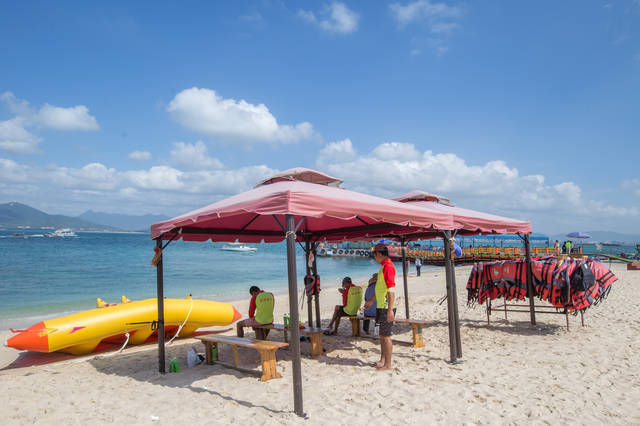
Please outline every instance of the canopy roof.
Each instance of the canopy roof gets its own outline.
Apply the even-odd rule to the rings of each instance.
[[[452,215],[447,211],[428,210],[421,207],[347,190],[333,185],[339,184],[341,180],[312,170],[297,168],[276,175],[261,182],[255,188],[166,221],[151,225],[151,238],[178,239],[189,241],[205,241],[211,238],[216,241],[267,242],[279,242],[285,239],[284,227],[286,214],[292,214],[298,227],[297,240],[304,241],[306,235],[315,240],[336,241],[373,238],[382,235],[399,235],[431,232],[435,235],[437,230],[455,229]]]
[[[513,234],[517,233],[530,234],[532,230],[530,222],[519,221],[514,219],[498,216],[441,203],[440,200],[447,200],[449,203],[449,199],[424,192],[419,190],[415,190],[401,196],[394,198],[394,200],[420,207],[432,212],[446,213],[452,215],[455,228],[460,230],[457,234],[464,235],[483,233],[499,234],[508,233]]]

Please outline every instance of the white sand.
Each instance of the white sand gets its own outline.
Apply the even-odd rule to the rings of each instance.
[[[439,306],[436,302],[444,293],[444,271],[429,272],[418,278],[410,276],[411,317],[438,321],[437,325],[424,330],[427,347],[418,349],[394,344],[393,371],[377,372],[366,364],[379,358],[379,346],[371,340],[350,338],[350,324],[344,320],[338,337],[324,337],[325,355],[313,360],[308,357],[308,343],[302,343],[304,409],[310,418],[303,420],[293,414],[292,373],[289,351],[278,351],[278,367],[284,378],[261,383],[256,377],[217,365],[186,368],[186,350],[193,345],[202,352],[202,345],[194,339],[178,340],[167,349],[168,357],[177,356],[183,367],[182,373],[159,375],[156,346],[131,347],[116,356],[75,358],[24,353],[0,347],[0,369],[0,381],[4,402],[0,415],[0,424],[99,424],[103,423],[216,424],[226,423],[249,424],[374,424],[465,423],[640,424],[640,314],[634,296],[640,285],[640,271],[626,271],[623,265],[612,265],[619,278],[608,299],[585,314],[586,327],[581,327],[579,317],[570,317],[570,330],[566,331],[564,315],[538,315],[538,326],[530,328],[528,314],[511,314],[507,323],[499,312],[492,315],[492,326],[487,325],[484,306],[467,309],[465,287],[470,267],[456,268],[464,361],[453,366],[447,363],[449,356],[446,303]],[[325,326],[340,296],[335,289],[324,289],[321,300]],[[258,370],[259,356],[253,351],[240,349],[240,363]],[[289,310],[286,295],[277,298],[277,318]],[[412,336],[408,327],[395,326],[396,338],[409,341]],[[60,361],[20,368],[14,365],[55,360]],[[246,314],[247,301],[233,305]],[[404,317],[404,301],[399,302],[398,317]],[[222,358],[231,359],[230,349],[223,347]],[[300,318],[307,319],[306,302]],[[2,332],[2,341],[11,333]],[[278,333],[269,337],[280,340]]]

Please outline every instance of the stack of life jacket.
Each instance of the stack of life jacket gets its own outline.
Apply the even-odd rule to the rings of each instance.
[[[617,280],[616,276],[607,268],[599,262],[592,260],[577,260],[571,259],[561,260],[551,257],[532,260],[532,270],[534,291],[536,296],[559,308],[565,308],[576,311],[582,311],[606,298],[611,288],[611,284]],[[474,265],[467,284],[468,298],[468,306],[472,306],[476,303],[483,304],[487,299],[492,300],[503,297],[508,301],[514,299],[523,300],[527,294],[526,283],[526,264],[525,260],[484,263],[478,263]]]

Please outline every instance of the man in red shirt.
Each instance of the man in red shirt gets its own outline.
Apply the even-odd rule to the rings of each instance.
[[[392,342],[391,340],[392,328],[395,317],[395,311],[394,307],[395,297],[395,268],[388,255],[388,249],[386,245],[379,243],[373,249],[374,258],[381,266],[378,275],[374,296],[365,303],[365,309],[369,308],[375,301],[377,303],[376,318],[376,322],[379,326],[379,331],[381,346],[381,358],[379,362],[372,364],[379,370],[388,370],[391,368],[392,350]]]
[[[346,276],[342,282],[342,287],[337,290],[342,294],[342,305],[336,305],[335,307],[333,316],[327,328],[330,329],[335,324],[334,330],[325,332],[325,334],[330,335],[336,335],[339,327],[340,320],[342,316],[349,316],[349,314],[344,311],[344,307],[347,305],[349,289],[354,286],[350,277]]]
[[[269,319],[256,318],[256,313],[257,307],[256,300],[259,294],[263,293],[265,292],[256,286],[251,286],[249,290],[252,297],[251,298],[249,307],[248,318],[237,323],[237,337],[244,337],[244,327],[253,327],[260,326],[266,324],[272,323],[273,299],[271,295],[271,318]],[[268,318],[269,312],[266,312],[262,314],[266,314],[265,318]]]

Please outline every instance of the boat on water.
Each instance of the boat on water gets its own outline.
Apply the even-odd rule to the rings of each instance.
[[[45,234],[43,235],[46,237],[56,238],[63,237],[61,238],[68,237],[77,237],[77,235],[72,229],[68,228],[61,228],[63,229],[58,229],[51,233]]]
[[[227,251],[242,252],[255,252],[257,251],[257,247],[248,246],[242,243],[229,243],[221,247],[221,250]]]
[[[102,341],[122,340],[124,334],[129,333],[127,344],[142,344],[156,331],[158,315],[156,297],[144,300],[114,305],[105,304],[98,308],[40,322],[24,330],[11,330],[15,335],[4,342],[5,346],[21,350],[28,350],[47,353],[58,351],[79,355],[92,353]],[[188,298],[184,299],[168,299],[164,300],[164,322],[166,335],[171,335],[180,330],[179,337],[188,336],[200,327],[219,326],[226,326],[241,318],[241,314],[229,303]]]

